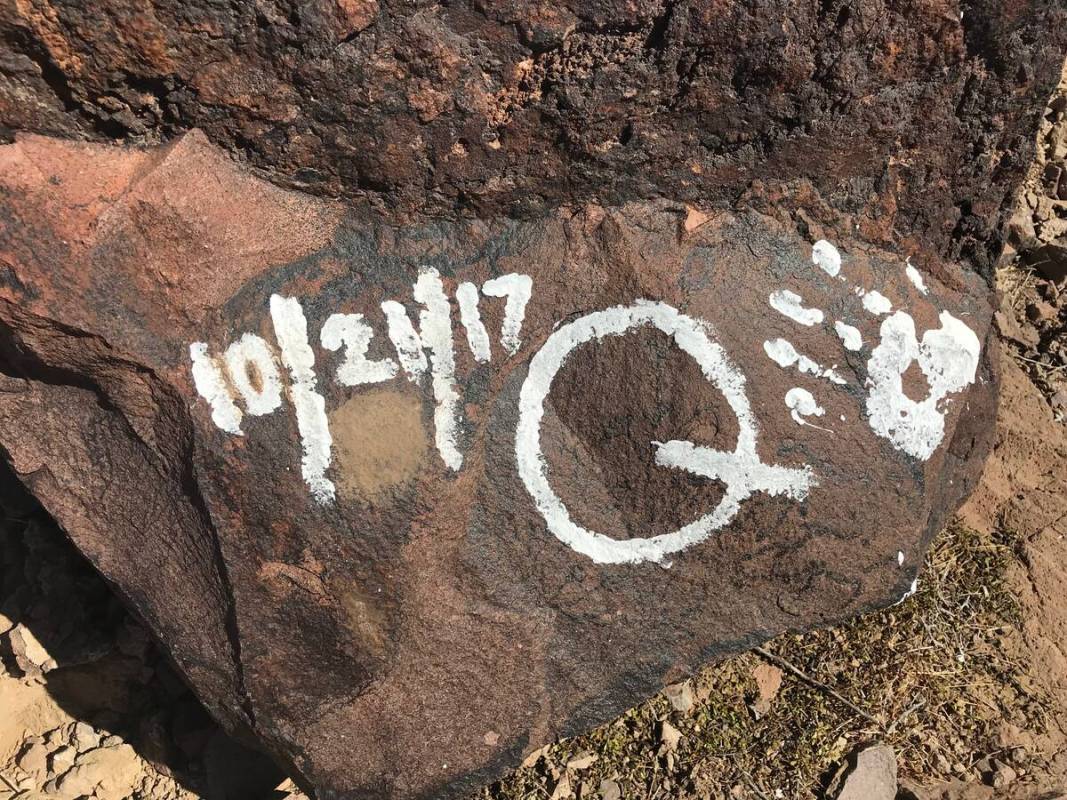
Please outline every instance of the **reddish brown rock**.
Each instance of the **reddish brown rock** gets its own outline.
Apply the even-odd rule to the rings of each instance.
[[[988,446],[997,380],[983,347],[990,330],[992,267],[1000,251],[1005,210],[1031,154],[1037,115],[1062,63],[1067,25],[1059,2],[902,3],[468,2],[151,3],[20,0],[0,10],[0,122],[10,141],[0,152],[0,442],[16,471],[159,637],[206,704],[230,729],[251,735],[324,798],[450,796],[493,778],[543,742],[602,721],[707,661],[782,632],[830,622],[899,599],[911,587],[926,543],[972,486]]]
[[[753,184],[809,182],[819,200],[851,215],[866,237],[885,243],[912,238],[949,260],[962,253],[988,270],[1000,247],[1000,213],[1028,159],[1041,110],[1057,79],[1067,44],[1067,11],[1059,0],[976,1],[846,0],[700,3],[689,0],[463,0],[446,3],[387,0],[243,0],[226,4],[195,0],[108,0],[87,6],[82,0],[10,0],[0,8],[0,128],[97,140],[144,143],[166,142],[193,128],[278,181],[316,193],[373,199],[403,215],[415,212],[537,215],[560,204],[613,204],[662,197],[701,205],[729,204]]]
[[[926,544],[973,484],[987,448],[996,382],[982,346],[990,332],[990,291],[977,275],[927,253],[886,251],[830,227],[747,210],[701,212],[670,202],[560,210],[537,219],[391,225],[360,211],[286,192],[253,178],[194,133],[163,149],[140,151],[27,137],[0,150],[4,197],[0,439],[17,473],[162,639],[209,707],[232,728],[250,732],[325,797],[409,797],[462,791],[490,779],[551,738],[600,722],[713,658],[786,630],[830,622],[901,598],[912,584]],[[402,313],[424,348],[408,347]]]

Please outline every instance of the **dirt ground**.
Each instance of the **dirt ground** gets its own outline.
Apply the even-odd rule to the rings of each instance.
[[[1012,231],[1015,254],[1000,273],[1003,388],[995,448],[977,492],[931,549],[915,594],[893,607],[836,628],[776,639],[764,647],[714,666],[587,735],[560,742],[530,755],[522,769],[476,795],[480,800],[622,798],[811,798],[831,795],[850,753],[871,742],[886,742],[896,751],[903,796],[925,800],[1046,800],[1067,795],[1067,411],[1067,81],[1050,103],[1034,170],[1022,196]],[[99,800],[296,797],[296,789],[264,758],[224,735],[174,674],[144,631],[30,499],[9,488],[0,540],[0,800],[91,797]]]

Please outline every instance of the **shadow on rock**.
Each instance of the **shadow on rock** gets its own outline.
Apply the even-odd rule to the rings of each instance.
[[[0,731],[0,740],[9,744],[10,760],[3,768],[0,797],[44,790],[50,796],[98,796],[188,797],[188,792],[213,800],[249,800],[272,797],[285,777],[268,757],[229,737],[212,719],[172,667],[140,622],[127,611],[100,575],[96,573],[5,465],[0,473],[0,682],[20,682],[26,689],[37,683],[65,714],[45,723],[46,731],[28,731],[18,713],[0,715],[0,728],[22,725],[23,729]],[[141,759],[152,765],[143,774],[122,775],[123,770],[136,773]],[[94,782],[93,769],[105,774],[113,786]]]

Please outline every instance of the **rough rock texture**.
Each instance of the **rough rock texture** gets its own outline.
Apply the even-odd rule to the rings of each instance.
[[[139,149],[22,134],[0,150],[0,439],[13,468],[160,638],[211,711],[233,731],[252,735],[323,798],[448,796],[494,777],[548,739],[600,722],[707,661],[781,632],[830,622],[898,599],[910,588],[924,545],[972,487],[990,443],[997,377],[985,347],[993,305],[987,277],[1000,249],[1003,214],[1030,155],[1038,110],[1059,71],[1066,28],[1059,3],[553,4],[230,3],[83,4],[17,0],[0,14],[0,117],[11,130],[163,144]]]
[[[395,227],[348,216],[336,205],[291,195],[251,178],[194,134],[163,150],[135,151],[27,137],[3,150],[8,279],[0,294],[6,376],[0,400],[0,437],[17,472],[158,633],[209,706],[232,727],[250,729],[326,796],[423,796],[484,781],[548,738],[601,721],[707,660],[783,630],[824,623],[900,598],[913,579],[924,545],[971,487],[988,444],[996,381],[982,350],[992,314],[984,282],[973,273],[919,253],[921,289],[900,256],[852,239],[840,239],[841,272],[826,273],[830,250],[804,240],[791,219],[742,210],[710,216],[669,202],[557,212],[541,219]],[[929,454],[872,427],[878,354],[897,340],[886,326],[905,315],[923,333],[943,326],[946,311],[972,331],[962,350],[945,341],[950,364],[969,363],[973,379],[937,404],[945,429]],[[429,351],[428,375],[346,387],[338,375],[351,354],[318,346],[331,314],[362,314],[374,333],[367,358],[403,360],[386,333],[383,300],[424,312],[415,322],[428,346],[434,334],[434,293],[413,294],[439,272],[447,310],[463,282],[479,285],[490,359],[480,364],[453,307],[450,347]],[[607,308],[662,313],[662,331],[646,325],[577,346],[552,379],[538,438],[551,488],[578,525],[620,541],[666,535],[720,509],[722,529],[681,549],[637,550],[638,564],[566,531],[535,499],[517,442],[520,408],[554,342]],[[308,385],[278,348],[289,335],[271,297],[299,300],[331,439],[325,470],[316,474]],[[500,345],[507,307],[484,283],[514,271],[533,279],[515,356]],[[197,394],[189,345],[200,342],[229,399],[245,389],[236,426]],[[250,374],[221,357],[252,332],[272,355]],[[801,295],[805,309],[825,309],[823,321],[807,325],[773,309],[768,300],[785,289]],[[737,454],[720,472],[686,461],[684,442]],[[932,391],[909,357],[893,365],[904,389],[919,401]],[[821,366],[778,365],[780,338]],[[833,322],[854,326],[863,344],[848,351]],[[787,401],[791,389],[805,388],[823,414]],[[866,309],[876,291],[895,311]],[[454,453],[446,446],[448,422],[455,419]],[[275,381],[286,390],[260,408]],[[726,352],[716,365],[700,344]],[[439,369],[454,359],[454,385]]]
[[[156,143],[194,128],[280,181],[322,194],[368,197],[398,212],[531,213],[565,202],[616,203],[651,197],[729,204],[755,182],[808,182],[824,201],[855,216],[867,238],[917,238],[946,258],[963,252],[985,266],[999,249],[998,213],[1015,178],[1029,163],[1035,124],[1063,60],[1067,12],[1057,0],[913,0],[706,2],[686,0],[465,0],[447,3],[391,0],[268,0],[219,4],[205,0],[110,0],[87,7],[81,0],[6,0],[0,8],[0,121],[6,128],[97,139]]]
[[[873,745],[854,755],[855,764],[844,778],[839,792],[836,796],[837,800],[894,800],[897,796],[897,759],[893,748],[886,745]]]

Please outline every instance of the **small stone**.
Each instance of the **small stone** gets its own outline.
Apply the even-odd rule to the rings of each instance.
[[[687,213],[683,224],[686,233],[689,233],[705,224],[710,219],[710,215],[688,205],[686,208]]]
[[[82,753],[100,746],[100,734],[91,726],[84,722],[78,721],[74,726],[71,735],[71,742],[78,752]]]
[[[565,773],[557,783],[549,800],[565,800],[574,796],[574,793],[571,786],[569,776]]]
[[[532,752],[526,756],[521,765],[524,768],[529,768],[533,766],[547,753],[549,746],[546,745]]]
[[[622,796],[621,786],[616,781],[609,779],[603,779],[599,785],[599,792],[602,800],[621,800]]]
[[[1040,341],[1040,335],[1037,330],[1030,326],[1024,326],[1019,323],[1012,314],[1007,314],[1001,311],[997,311],[994,316],[997,327],[1002,336],[1025,347],[1036,347]]]
[[[855,766],[846,776],[836,800],[895,800],[897,793],[897,765],[895,751],[887,745],[875,745],[860,751],[856,757]]]
[[[1028,254],[1027,258],[1031,266],[1047,279],[1057,283],[1063,282],[1067,277],[1067,247],[1050,243]]]
[[[753,669],[752,674],[757,685],[758,697],[752,705],[751,708],[757,719],[767,714],[781,686],[783,674],[779,668],[771,664],[761,663]]]
[[[660,739],[668,751],[673,750],[677,748],[683,736],[681,732],[667,721],[662,721],[660,731]]]
[[[690,712],[695,704],[695,698],[693,688],[690,681],[687,681],[669,686],[664,689],[664,693],[670,703],[675,710],[684,713]]]
[[[1067,388],[1063,389],[1060,389],[1051,396],[1050,402],[1054,410],[1061,411],[1067,411]]]
[[[995,789],[1001,789],[1006,787],[1018,778],[1018,773],[1010,766],[1002,762],[996,761],[993,775],[992,784]]]
[[[58,776],[63,775],[74,763],[78,752],[73,746],[65,745],[58,748],[49,758],[50,771],[53,775]]]
[[[1041,300],[1037,300],[1028,304],[1026,308],[1026,315],[1029,320],[1036,323],[1053,321],[1058,318],[1058,309],[1049,303]]]
[[[141,763],[134,750],[127,743],[110,747],[103,747],[78,755],[73,767],[57,781],[58,794],[66,800],[73,800],[84,795],[94,795],[99,800],[123,800],[139,785],[142,775]]]
[[[570,759],[565,765],[568,770],[576,771],[586,769],[596,762],[599,757],[595,754],[586,752],[578,755]]]
[[[100,743],[100,746],[106,748],[111,748],[119,746],[123,744],[122,738],[116,735],[110,735],[103,738]]]
[[[37,742],[32,742],[24,747],[18,758],[17,763],[19,767],[24,771],[39,778],[44,776],[47,772],[47,763],[48,751],[44,744]]]
[[[32,632],[24,624],[17,624],[9,631],[9,641],[19,667],[27,671],[32,671],[32,668],[41,669],[51,658],[47,651]]]
[[[51,751],[62,744],[66,744],[67,738],[63,728],[59,727],[47,732],[44,736],[44,740]]]

